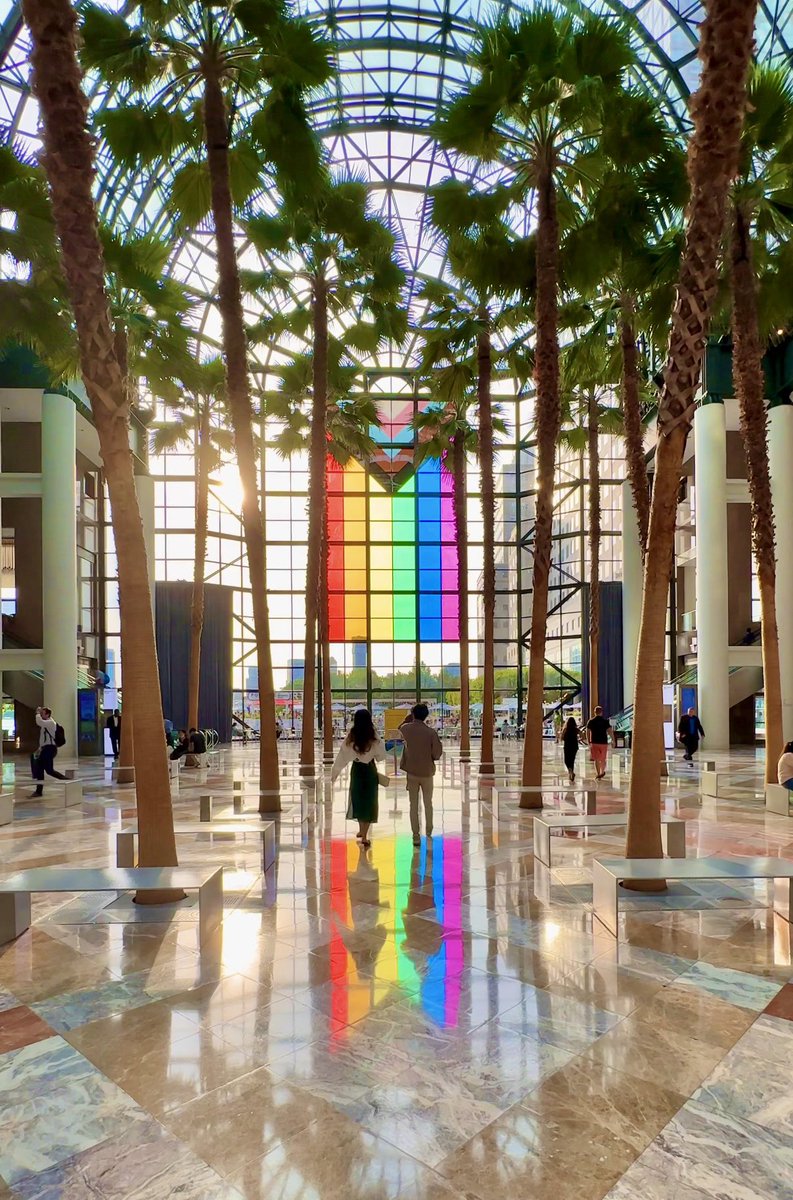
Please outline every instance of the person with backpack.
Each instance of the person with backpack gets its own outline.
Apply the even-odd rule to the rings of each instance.
[[[39,731],[39,746],[31,757],[31,765],[32,775],[37,785],[30,798],[43,796],[43,783],[45,774],[62,781],[67,777],[54,769],[54,762],[59,747],[65,745],[65,734],[62,726],[54,721],[50,708],[37,708],[35,718]]]

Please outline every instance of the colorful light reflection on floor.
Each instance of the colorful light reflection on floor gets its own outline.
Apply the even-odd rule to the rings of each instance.
[[[461,838],[436,836],[416,850],[408,834],[377,839],[367,855],[351,840],[332,839],[324,845],[324,856],[329,869],[333,934],[329,949],[331,963],[337,964],[333,980],[332,1015],[345,1025],[358,1021],[389,995],[395,985],[416,995],[426,1015],[443,1028],[457,1025],[463,964],[461,905],[463,859]],[[437,915],[437,924],[424,919],[425,912]],[[356,969],[349,971],[349,958],[353,959]]]

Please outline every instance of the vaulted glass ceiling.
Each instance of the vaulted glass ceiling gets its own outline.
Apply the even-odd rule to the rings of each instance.
[[[337,82],[313,103],[316,120],[324,134],[332,162],[371,181],[377,206],[395,230],[412,286],[423,276],[437,276],[443,269],[443,256],[427,220],[427,188],[453,172],[468,171],[434,143],[430,130],[439,102],[455,91],[466,78],[466,57],[475,23],[492,17],[503,8],[531,7],[530,0],[513,5],[507,0],[415,0],[410,4],[381,0],[297,0],[301,10],[322,22],[335,44],[339,70]],[[685,125],[686,99],[696,80],[696,30],[704,5],[683,0],[603,0],[591,7],[623,14],[635,33],[646,82],[660,94],[672,121]],[[33,152],[37,144],[35,104],[29,94],[28,40],[17,3],[0,0],[0,134]],[[139,227],[161,227],[166,218],[156,180],[139,181],[121,190],[107,176],[111,164],[100,164],[99,183],[101,205]],[[757,31],[758,57],[776,61],[789,55],[793,37],[793,0],[761,0]],[[175,249],[172,271],[208,300],[215,289],[210,230],[199,231]],[[201,330],[210,342],[217,336],[217,316],[211,304],[204,304],[200,316]],[[96,104],[106,103],[106,97],[95,95]],[[114,0],[107,7],[124,7]]]

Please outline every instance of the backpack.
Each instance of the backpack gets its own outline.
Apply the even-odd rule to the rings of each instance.
[[[56,723],[54,738],[54,745],[57,747],[63,747],[66,743],[65,731],[62,725]]]

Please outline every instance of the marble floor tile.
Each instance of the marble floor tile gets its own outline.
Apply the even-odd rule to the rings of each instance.
[[[777,994],[766,1007],[764,1011],[765,1015],[788,1020],[793,1022],[793,984],[786,984]]]
[[[14,1193],[18,1200],[110,1200],[169,1200],[177,1195],[182,1200],[240,1200],[240,1193],[224,1180],[181,1142],[170,1136],[152,1118],[122,1129],[106,1141],[76,1154],[45,1171],[15,1181]]]
[[[728,1050],[739,1040],[756,1018],[755,1012],[693,987],[681,985],[676,981],[665,986],[636,1008],[635,1013],[637,1020],[645,1024],[658,1024],[679,1029],[691,1038]]]
[[[621,1018],[617,1015],[568,997],[562,997],[541,989],[534,989],[532,994],[527,996],[522,1003],[500,1014],[497,1024],[540,1042],[544,1042],[575,1052],[580,1052],[586,1049],[599,1037],[617,1024]]]
[[[787,1063],[764,1061],[761,1066],[754,1054],[739,1042],[721,1062],[693,1095],[692,1099],[715,1112],[753,1122],[767,1129],[775,1131],[793,1141],[793,1090]]]
[[[740,1041],[741,1049],[748,1052],[760,1063],[782,1064],[793,1075],[793,1025],[787,1020],[764,1014],[754,1021]]]
[[[677,1024],[662,1025],[657,1022],[642,1022],[639,1009],[602,1037],[581,1057],[586,1060],[626,1073],[688,1095],[705,1079],[724,1055],[724,1049],[689,1037]]]
[[[29,1044],[0,1056],[0,1108],[13,1108],[51,1090],[77,1083],[97,1073],[95,1066],[74,1048],[57,1035],[47,1039]]]
[[[669,1178],[648,1169],[640,1160],[631,1166],[616,1185],[607,1194],[604,1200],[669,1200],[670,1194]],[[674,1200],[713,1200],[712,1194],[676,1180],[674,1186]]]
[[[0,1011],[0,1055],[32,1043],[53,1037],[55,1030],[33,1010],[24,1005]]]
[[[389,1143],[360,1130],[350,1121],[336,1115],[332,1118],[320,1118],[296,1135],[286,1137],[268,1154],[229,1178],[246,1200],[270,1200],[275,1195],[281,1200],[428,1200],[469,1200],[469,1195],[452,1189],[447,1181]]]
[[[730,1003],[759,1013],[767,1006],[780,990],[781,983],[757,976],[704,962],[698,962],[676,979],[677,987],[690,987],[718,997]]]
[[[86,988],[112,979],[113,975],[100,960],[84,956],[51,938],[33,926],[26,934],[0,950],[0,984],[15,995],[20,1003],[26,1004],[81,987]]]
[[[678,1183],[698,1189],[708,1197],[740,1196],[741,1200],[789,1200],[793,1175],[793,1142],[775,1132],[721,1111],[717,1112],[690,1100],[641,1156],[641,1164],[666,1179],[671,1189]]]

